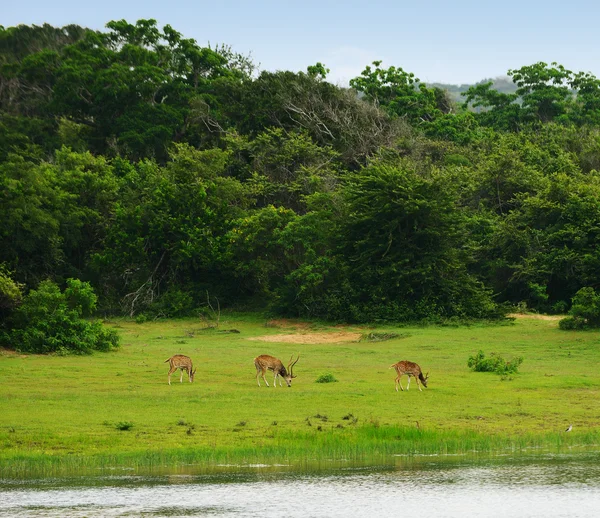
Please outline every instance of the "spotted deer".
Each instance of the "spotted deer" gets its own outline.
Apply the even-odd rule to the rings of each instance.
[[[408,377],[407,390],[409,390],[411,376],[415,378],[419,390],[422,391],[419,382],[420,381],[426,389],[429,372],[424,377],[419,365],[413,362],[407,361],[401,361],[390,366],[390,368],[394,368],[397,372],[397,376],[395,380],[395,387],[397,392],[399,384],[402,391],[404,390],[401,383],[401,378],[405,373]]]
[[[183,376],[183,372],[186,371],[187,372],[189,381],[193,383],[194,376],[197,369],[191,370],[193,369],[192,360],[188,357],[180,354],[172,356],[163,363],[170,363],[170,369],[168,375],[168,384],[171,385],[171,374],[178,369],[182,370],[181,371],[180,382],[182,382]]]
[[[260,374],[268,387],[269,385],[265,377],[265,373],[269,370],[274,371],[274,377],[273,386],[276,386],[277,379],[279,376],[279,383],[282,387],[281,378],[284,379],[288,387],[291,387],[291,380],[297,376],[293,376],[293,367],[299,359],[299,353],[296,360],[292,362],[293,358],[293,354],[288,365],[287,370],[279,359],[269,355],[260,355],[254,359],[254,364],[256,368],[256,378],[259,388],[260,386],[259,374]]]

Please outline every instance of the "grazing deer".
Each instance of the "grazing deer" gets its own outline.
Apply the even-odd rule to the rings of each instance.
[[[173,356],[165,361],[165,363],[169,362],[170,368],[168,375],[168,382],[171,386],[171,374],[178,369],[182,370],[181,371],[180,382],[182,382],[183,374],[184,370],[187,372],[189,381],[193,383],[194,376],[196,369],[192,370],[193,366],[192,361],[189,357],[182,355],[177,354]]]
[[[292,371],[293,367],[297,362],[299,358],[299,353],[296,360],[292,362],[293,358],[292,354],[287,370],[279,359],[269,355],[260,355],[254,359],[254,364],[256,368],[256,378],[259,388],[260,386],[259,375],[260,373],[267,386],[269,386],[264,374],[269,370],[274,371],[274,387],[276,386],[277,378],[280,377],[279,382],[281,387],[281,378],[284,379],[288,387],[291,387],[291,380],[297,376],[294,376]]]
[[[390,368],[394,368],[397,372],[397,376],[395,380],[395,387],[398,392],[398,385],[400,385],[401,390],[404,390],[401,383],[401,378],[405,373],[408,377],[407,391],[409,390],[410,380],[411,376],[415,377],[417,385],[420,391],[422,390],[419,384],[419,379],[425,388],[427,388],[428,372],[427,375],[423,376],[420,366],[414,362],[406,361],[401,361],[390,366]]]

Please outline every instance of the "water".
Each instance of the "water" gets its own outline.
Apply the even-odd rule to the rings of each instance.
[[[544,517],[595,518],[600,516],[600,453],[574,457],[547,457],[534,460],[510,459],[483,462],[462,460],[446,461],[424,459],[401,463],[398,467],[324,470],[312,473],[297,473],[284,468],[248,468],[217,474],[186,474],[155,476],[117,476],[28,481],[0,481],[0,517],[210,517],[264,517],[271,516],[311,518],[315,517],[410,516],[461,517]]]

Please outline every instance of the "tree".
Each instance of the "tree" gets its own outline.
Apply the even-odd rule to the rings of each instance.
[[[83,319],[95,309],[96,297],[90,285],[75,279],[68,279],[66,289],[62,292],[57,285],[50,281],[43,281],[36,290],[32,290],[23,298],[23,303],[14,310],[7,321],[7,331],[3,338],[4,346],[19,351],[31,353],[65,353],[88,354],[96,350],[107,351],[117,348],[119,344],[119,338],[116,331],[103,328],[100,322],[93,322]]]
[[[359,92],[363,93],[366,98],[395,116],[404,117],[413,124],[429,122],[442,115],[441,107],[449,108],[440,89],[429,88],[411,73],[405,72],[402,68],[391,66],[387,70],[380,68],[381,61],[373,61],[374,70],[368,65],[360,76],[350,80],[350,86]]]

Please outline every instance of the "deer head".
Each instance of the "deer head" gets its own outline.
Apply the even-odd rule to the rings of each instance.
[[[295,361],[293,361],[293,353],[290,359],[290,361],[288,365],[286,374],[284,378],[288,387],[291,387],[291,383],[292,379],[297,377],[293,375],[293,367],[297,362],[299,359],[299,352],[298,355]]]

